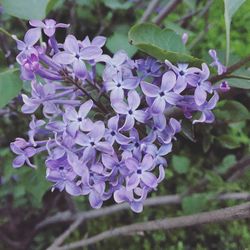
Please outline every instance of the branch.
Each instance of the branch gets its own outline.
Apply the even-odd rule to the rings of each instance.
[[[139,21],[139,23],[142,23],[147,21],[151,15],[153,11],[154,11],[158,4],[159,4],[160,0],[151,0],[148,6],[143,15]]]
[[[128,204],[119,204],[97,210],[93,210],[88,212],[82,212],[74,215],[69,212],[60,213],[45,220],[37,225],[36,230],[38,230],[52,224],[67,222],[73,222],[66,231],[59,236],[50,247],[49,249],[59,246],[83,221],[87,219],[91,219],[115,213],[124,210],[129,209]],[[144,203],[144,207],[151,206],[181,204],[183,198],[190,194],[198,191],[202,188],[208,183],[208,179],[203,179],[196,185],[184,193],[180,195],[172,195],[156,197],[151,198],[147,199]],[[226,179],[230,179],[232,175],[233,175],[239,172],[243,172],[250,163],[250,157],[246,157],[241,160],[232,166],[223,176]],[[229,193],[216,195],[213,197],[211,197],[211,200],[215,200],[214,199],[223,201],[224,200],[250,200],[250,194],[245,192],[246,193]]]
[[[187,227],[211,223],[218,223],[227,221],[236,220],[242,219],[250,217],[250,202],[244,204],[227,208],[215,210],[210,212],[205,212],[187,216],[182,216],[174,218],[167,218],[159,220],[150,221],[142,223],[137,223],[108,230],[90,238],[81,240],[58,248],[53,248],[53,250],[68,250],[86,246],[99,242],[106,239],[123,235],[130,235],[134,233],[140,232],[162,230],[167,230]]]
[[[183,1],[181,0],[173,0],[169,2],[160,12],[153,20],[153,24],[154,23],[158,25],[173,11],[175,10],[178,5]]]
[[[210,82],[214,83],[219,81],[223,79],[228,77],[228,75],[229,75],[233,72],[240,68],[249,62],[250,62],[250,55],[248,55],[248,56],[234,64],[228,67],[226,72],[220,75],[216,75],[211,77],[209,80]]]

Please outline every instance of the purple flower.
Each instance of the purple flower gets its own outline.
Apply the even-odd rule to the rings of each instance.
[[[24,52],[28,50],[33,50],[33,46],[37,43],[40,38],[41,34],[41,32],[39,28],[32,28],[27,31],[24,37],[24,41],[19,40],[15,35],[12,36],[15,41],[16,41],[18,50]],[[18,61],[18,58],[17,59]]]
[[[224,81],[220,83],[220,87],[219,87],[222,92],[226,92],[230,90],[230,87],[227,81]]]
[[[26,144],[24,148],[22,144],[21,143],[21,147],[18,139],[18,141],[12,142],[10,145],[11,149],[14,153],[18,155],[13,161],[13,167],[18,168],[22,166],[26,163],[30,166],[35,168],[35,165],[32,164],[29,159],[30,158],[36,154],[36,149],[33,147],[27,145]]]
[[[220,75],[226,72],[227,70],[227,69],[219,60],[217,56],[217,54],[216,50],[212,49],[209,50],[209,55],[212,57],[213,61],[210,65],[213,67],[216,67],[217,69],[218,75]]]
[[[72,64],[73,64],[73,69],[77,77],[84,78],[87,76],[87,71],[86,66],[83,60],[91,60],[95,59],[101,55],[102,51],[99,47],[95,46],[90,46],[81,49],[77,40],[73,35],[68,35],[66,38],[64,45],[64,50],[66,50],[62,52],[58,52],[58,53],[54,55],[53,60],[57,63],[65,65]]]
[[[134,90],[130,90],[128,93],[128,104],[125,104],[124,102],[116,100],[116,101],[112,103],[112,106],[117,113],[119,114],[126,115],[125,123],[124,124],[121,129],[126,131],[131,129],[134,125],[135,121],[136,120],[144,124],[147,118],[147,114],[145,111],[141,110],[137,110],[140,104],[140,97],[138,93]]]
[[[145,199],[147,194],[145,190],[141,191],[137,191],[141,194],[140,197],[140,198],[135,199],[133,190],[128,190],[124,187],[123,186],[114,192],[114,199],[117,203],[128,202],[133,212],[139,213],[143,211],[143,202]],[[137,195],[138,197],[138,194]]]
[[[129,191],[136,188],[141,182],[145,185],[150,188],[156,188],[157,184],[157,178],[150,172],[154,167],[154,161],[152,157],[148,154],[146,155],[145,155],[141,163],[137,160],[134,158],[129,158],[125,160],[126,167],[130,170],[132,174],[127,178],[126,187],[128,191]]]
[[[157,85],[150,84],[146,82],[141,82],[141,87],[144,94],[148,97],[155,98],[151,108],[152,113],[155,114],[159,114],[163,113],[166,107],[166,103],[173,105],[177,104],[181,97],[180,95],[173,92],[171,92],[176,83],[176,78],[175,74],[171,71],[167,71],[162,77],[161,87],[155,86]]]
[[[60,158],[55,160],[49,159],[46,161],[46,165],[47,169],[46,172],[46,176],[49,181],[55,182],[55,183],[52,190],[56,188],[60,190],[61,191],[65,189],[68,193],[74,196],[77,196],[81,194],[81,190],[79,186],[76,185],[75,181],[76,175],[73,171],[72,168],[68,162],[66,155],[64,155],[64,156]]]
[[[71,25],[68,24],[58,23],[57,24],[55,20],[51,19],[45,19],[44,22],[43,22],[39,20],[30,20],[29,22],[31,26],[38,28],[43,29],[44,33],[49,37],[53,36],[55,34],[56,28],[67,28]]]
[[[103,47],[106,42],[106,38],[103,36],[98,36],[93,39],[92,42],[90,40],[88,36],[86,36],[86,37],[80,44],[80,46],[84,47],[83,48],[91,46],[95,46],[101,48]]]
[[[191,86],[196,87],[194,94],[194,96],[196,104],[200,106],[201,105],[206,101],[207,96],[207,92],[210,93],[212,93],[212,89],[211,84],[207,79],[209,78],[210,72],[208,66],[204,63],[202,63],[202,70],[195,68],[192,69],[192,70],[194,74],[192,76],[191,73],[188,77],[189,81],[189,83]]]
[[[115,141],[118,143],[122,145],[124,145],[130,142],[130,138],[129,138],[125,136],[119,132],[119,115],[115,115],[117,116],[112,117],[108,120],[108,124],[107,126],[108,128],[105,133],[105,137],[108,142],[110,142],[110,143],[112,146]]]
[[[104,82],[105,89],[108,91],[112,90],[111,91],[110,98],[112,102],[116,100],[122,100],[124,97],[124,89],[127,90],[131,90],[136,89],[137,85],[138,87],[139,82],[138,78],[134,77],[130,77],[125,79],[124,80],[121,72],[119,72],[113,76],[111,81]]]
[[[68,122],[67,131],[72,137],[75,137],[78,130],[80,129],[83,131],[90,131],[92,126],[92,123],[90,119],[86,119],[86,117],[91,109],[93,105],[93,101],[91,100],[88,101],[81,105],[78,112],[71,106],[69,106],[67,107],[65,112],[64,117]]]
[[[43,120],[36,120],[35,116],[33,114],[32,116],[32,120],[29,125],[30,129],[28,133],[29,137],[29,141],[31,142],[33,146],[37,146],[37,143],[36,143],[34,138],[35,134],[39,131],[40,127],[46,124],[47,123]]]
[[[102,141],[100,140],[104,137],[105,131],[105,127],[103,122],[100,121],[93,123],[93,127],[91,131],[87,134],[86,134],[79,132],[76,137],[75,142],[79,145],[85,147],[84,151],[90,156],[90,157],[94,155],[96,150],[105,153],[109,154],[113,154],[113,149],[109,142]]]

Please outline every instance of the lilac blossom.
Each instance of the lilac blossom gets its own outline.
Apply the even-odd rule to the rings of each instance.
[[[21,110],[24,114],[31,115],[28,132],[25,139],[17,138],[10,146],[16,157],[13,161],[13,167],[17,168],[26,165],[33,167],[32,157],[40,153],[44,153],[47,180],[53,183],[52,190],[57,189],[64,191],[74,196],[87,195],[92,208],[100,208],[105,201],[113,196],[116,203],[127,202],[133,211],[137,213],[143,211],[143,203],[149,194],[164,180],[167,163],[166,156],[171,152],[173,143],[177,139],[176,134],[181,131],[181,118],[177,120],[172,117],[171,109],[178,109],[183,115],[194,123],[210,123],[214,121],[213,111],[219,99],[218,92],[228,88],[227,82],[212,87],[208,80],[210,73],[206,64],[202,64],[202,69],[179,62],[176,66],[167,60],[163,63],[153,58],[131,60],[124,50],[118,51],[113,56],[104,54],[102,49],[107,39],[101,35],[90,40],[88,36],[79,40],[74,35],[68,35],[62,45],[56,41],[56,28],[68,28],[66,24],[57,24],[53,19],[47,19],[43,21],[33,20],[29,23],[34,27],[27,31],[22,42],[15,37],[20,52],[17,57],[17,61],[20,66],[22,79],[29,81],[32,89],[22,94],[23,105]],[[44,43],[38,44],[42,29],[47,37]],[[99,74],[96,67],[101,63],[104,67],[103,73]],[[222,67],[213,52],[216,67]]]
[[[178,103],[178,102],[181,98],[181,96],[171,91],[175,85],[176,83],[176,78],[175,74],[171,71],[167,71],[162,77],[161,87],[155,86],[157,85],[150,84],[146,82],[145,81],[141,82],[141,87],[144,94],[148,97],[150,97],[155,98],[151,108],[153,114],[159,114],[163,113],[166,107],[166,103],[169,104],[174,105]]]
[[[225,66],[220,62],[218,56],[217,58],[217,54],[216,50],[212,49],[209,50],[209,55],[212,57],[213,61],[210,65],[213,67],[216,67],[217,69],[218,74],[220,75],[226,72],[227,69],[226,66]]]
[[[71,25],[62,23],[56,23],[56,21],[52,19],[45,19],[44,22],[43,22],[39,20],[30,20],[29,22],[31,26],[38,28],[43,29],[44,33],[49,37],[53,36],[55,34],[56,28],[67,28]]]
[[[134,125],[136,120],[144,124],[147,118],[147,114],[145,111],[141,110],[137,110],[140,104],[140,97],[138,93],[134,90],[130,90],[128,93],[128,104],[118,100],[115,101],[112,105],[115,111],[119,114],[126,115],[125,121],[121,129],[126,131],[131,129]]]

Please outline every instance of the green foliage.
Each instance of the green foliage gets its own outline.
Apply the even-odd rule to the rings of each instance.
[[[1,72],[0,73],[0,108],[4,107],[7,104],[15,97],[17,96],[22,88],[22,82],[20,79],[20,73],[18,69],[10,69],[12,70],[8,70]]]
[[[186,197],[183,198],[182,203],[182,208],[184,213],[187,214],[193,214],[201,211],[207,208],[208,202],[211,197],[215,195],[211,194],[208,194],[204,193],[206,194],[196,194]]]
[[[230,31],[231,21],[233,16],[239,8],[245,1],[246,0],[236,0],[238,1],[232,0],[224,0],[225,11],[224,14],[225,19],[226,33],[227,53],[226,51],[226,63],[227,65],[229,61],[230,47]]]
[[[107,41],[106,46],[112,53],[115,53],[120,50],[125,50],[130,57],[132,57],[137,51],[137,49],[133,46],[129,44],[127,38],[127,34],[129,27],[127,26],[118,26],[114,31],[113,35],[109,37]]]
[[[133,5],[134,4],[128,1],[116,0],[103,0],[103,3],[108,7],[114,10],[126,10],[132,7]]]
[[[184,174],[188,172],[190,166],[190,162],[189,158],[188,158],[184,156],[180,156],[174,155],[172,159],[172,163],[174,168],[176,172],[180,174]]]
[[[200,64],[201,62],[200,60],[188,55],[187,51],[182,41],[180,36],[173,31],[167,29],[161,30],[158,26],[147,23],[142,24],[138,24],[132,27],[129,32],[129,39],[130,43],[149,55],[154,57],[162,61],[166,60],[170,60],[172,62],[187,62],[193,64]]]
[[[46,16],[46,9],[49,3],[53,6],[53,5],[55,1],[53,0],[27,0],[23,1],[9,0],[2,0],[2,4],[6,13],[13,16],[23,19],[29,20],[30,19],[44,19]],[[50,11],[50,6],[49,9]]]
[[[225,122],[237,122],[247,120],[250,118],[250,114],[248,110],[244,105],[237,101],[231,100],[223,100],[223,101],[218,102],[216,110],[214,112],[217,118],[218,119],[222,120]]]

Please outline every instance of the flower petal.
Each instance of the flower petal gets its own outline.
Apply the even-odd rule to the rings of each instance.
[[[131,108],[133,110],[137,109],[139,107],[140,103],[140,97],[138,93],[134,90],[130,90],[128,93],[128,104],[129,108]]]
[[[65,51],[70,52],[68,53],[73,54],[73,56],[80,54],[79,53],[79,47],[77,39],[72,35],[68,35],[65,40],[64,45],[64,47]]]
[[[148,172],[143,172],[142,176],[141,174],[141,179],[145,185],[151,188],[155,188],[157,185],[157,180],[156,175],[155,177],[152,173]]]
[[[195,90],[194,96],[196,104],[199,106],[203,104],[206,100],[207,95],[205,91],[204,91],[202,87],[198,86],[197,86]]]
[[[134,189],[139,185],[140,181],[140,179],[136,173],[133,174],[129,177],[128,177],[126,185],[126,189],[129,191],[133,190]]]
[[[171,90],[175,86],[176,82],[176,76],[174,72],[173,71],[169,71],[165,73],[164,73],[162,77],[161,90],[161,91],[165,91],[167,92]]]
[[[157,97],[154,101],[152,105],[151,110],[153,114],[162,114],[164,111],[166,104],[164,99],[160,97]]]
[[[159,94],[160,90],[158,86],[151,84],[150,84],[146,82],[141,82],[141,88],[144,94],[149,97],[155,97]]]
[[[59,52],[53,56],[53,60],[57,63],[59,64],[63,64],[65,65],[73,63],[75,60],[76,59],[75,56],[67,52]]]
[[[81,105],[78,113],[81,118],[84,119],[87,115],[93,106],[93,102],[92,100],[88,100],[88,101]]]

